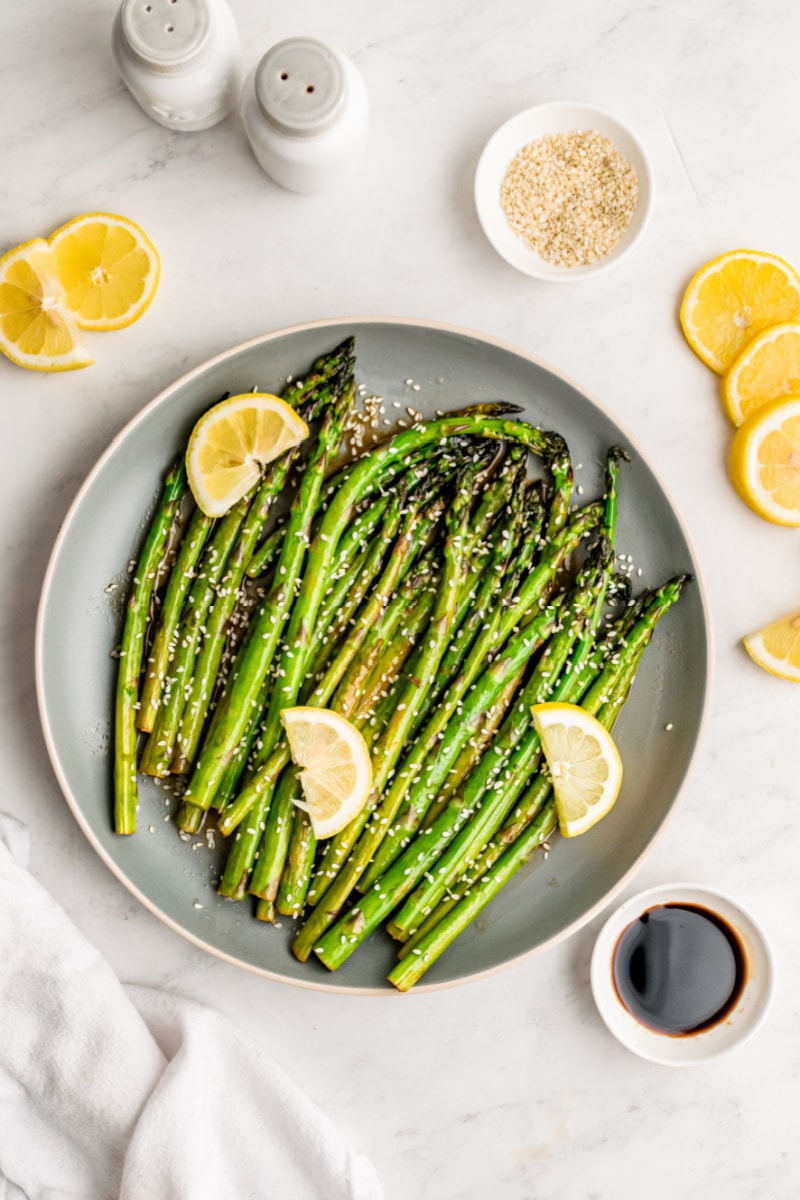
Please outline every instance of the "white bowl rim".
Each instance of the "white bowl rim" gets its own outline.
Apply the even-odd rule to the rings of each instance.
[[[590,983],[597,1009],[610,1033],[627,1049],[640,1057],[661,1065],[684,1067],[700,1065],[727,1054],[751,1038],[764,1022],[774,994],[775,966],[770,945],[762,926],[748,908],[727,892],[711,886],[687,881],[654,885],[627,898],[608,916],[596,938],[591,958]],[[753,977],[753,962],[747,961],[750,971],[741,996],[730,1017],[716,1025],[695,1035],[675,1037],[647,1029],[628,1012],[617,995],[612,978],[612,964],[614,948],[623,930],[643,912],[655,905],[675,902],[702,903],[735,927],[744,944],[747,959],[759,956],[759,977]]]
[[[507,263],[521,272],[544,282],[557,283],[576,282],[590,278],[620,263],[641,239],[647,228],[653,211],[655,187],[652,167],[644,145],[631,126],[611,112],[599,106],[581,101],[553,100],[528,107],[511,116],[498,127],[486,142],[479,158],[474,177],[474,200],[479,222],[490,244]],[[574,110],[589,119],[598,118],[619,129],[634,144],[640,159],[636,169],[639,175],[641,214],[637,231],[620,250],[615,248],[595,263],[577,267],[562,267],[544,263],[534,251],[527,249],[530,264],[526,266],[509,258],[492,234],[494,206],[483,200],[482,191],[486,185],[487,164],[496,145],[514,125],[566,110]],[[497,213],[504,219],[497,205]],[[539,261],[544,265],[537,269]]]

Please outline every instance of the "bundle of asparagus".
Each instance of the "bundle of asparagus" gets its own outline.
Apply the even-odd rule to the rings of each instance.
[[[474,406],[396,433],[337,469],[355,418],[354,345],[351,338],[315,362],[306,379],[287,388],[283,398],[316,428],[303,447],[288,451],[266,468],[257,486],[216,522],[193,509],[182,463],[170,472],[134,573],[123,634],[116,702],[115,827],[120,834],[136,830],[137,772],[187,781],[175,822],[181,830],[196,833],[211,814],[230,844],[219,892],[230,899],[256,898],[256,917],[269,924],[279,913],[302,919],[292,949],[301,961],[313,954],[334,971],[380,923],[399,944],[398,963],[388,978],[400,991],[410,988],[554,830],[558,818],[530,706],[553,699],[580,705],[611,729],[657,623],[679,597],[686,575],[632,600],[613,573],[618,477],[623,450],[608,451],[604,500],[572,506],[572,466],[561,436],[509,418],[519,410],[503,403]],[[374,782],[367,805],[339,834],[317,844],[282,727],[281,712],[298,704],[329,708],[357,725],[370,747]],[[290,493],[289,512],[276,524],[276,504]],[[542,462],[538,478],[527,479],[530,454]]]

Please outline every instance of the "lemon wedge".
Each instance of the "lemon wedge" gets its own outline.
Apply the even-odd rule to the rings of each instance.
[[[752,340],[735,360],[723,378],[722,394],[725,411],[734,424],[739,426],[767,402],[791,394],[800,394],[800,322],[785,322],[765,329]]]
[[[56,230],[49,238],[67,304],[74,314],[77,325],[82,329],[98,331],[116,330],[129,325],[140,317],[155,295],[160,273],[159,256],[151,241],[133,221],[119,215],[104,213],[90,213],[78,217]]]
[[[800,612],[795,612],[782,617],[743,639],[743,643],[748,653],[755,663],[769,673],[794,682],[800,682]]]
[[[308,436],[308,426],[287,403],[274,395],[263,393],[247,393],[225,399],[209,409],[193,428],[187,449],[186,459],[188,482],[198,505],[208,517],[222,516],[258,481],[262,466],[299,444]]]
[[[800,527],[800,395],[776,399],[764,405],[739,427],[734,437],[731,449],[730,474],[737,492],[757,514],[777,524]]]
[[[319,839],[331,837],[351,822],[365,807],[372,788],[373,772],[367,744],[359,731],[345,718],[331,710],[301,706],[281,711],[281,718],[287,737],[293,762],[300,767],[299,778],[305,798],[304,808],[308,811],[315,836]]]
[[[720,374],[726,371],[748,343],[764,328],[781,323],[800,321],[800,275],[787,263],[777,256],[752,250],[737,249],[713,259],[696,273],[687,287],[680,310],[680,322],[687,341],[704,363]]]
[[[35,239],[18,246],[0,259],[0,351],[19,366],[42,371],[63,371],[87,366],[94,362],[81,343],[79,330],[67,302],[50,245],[43,239]]]
[[[622,783],[622,763],[612,736],[594,717],[578,706],[561,702],[550,702],[532,706],[534,723],[540,739],[553,787],[560,832],[567,837],[577,836],[587,831],[609,812],[617,798]]]

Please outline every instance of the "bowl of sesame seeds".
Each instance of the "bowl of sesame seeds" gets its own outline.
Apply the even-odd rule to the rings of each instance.
[[[475,176],[474,193],[478,218],[491,245],[511,266],[535,278],[559,282],[583,279],[620,262],[640,239],[649,220],[653,202],[653,176],[645,151],[633,132],[614,116],[594,106],[568,102],[551,102],[527,109],[506,121],[491,137],[481,154]]]

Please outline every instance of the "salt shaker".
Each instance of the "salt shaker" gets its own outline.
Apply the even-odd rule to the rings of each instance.
[[[238,103],[243,75],[241,43],[233,15],[224,0],[123,0],[114,20],[112,48],[116,64],[123,81],[144,111],[156,121],[170,129],[192,131],[207,129],[222,120]]]
[[[242,94],[241,111],[243,124],[255,157],[266,174],[287,189],[302,193],[320,192],[340,185],[350,178],[364,151],[368,118],[368,99],[363,79],[354,64],[341,52],[313,38],[295,37],[281,41],[268,50],[246,78]]]

